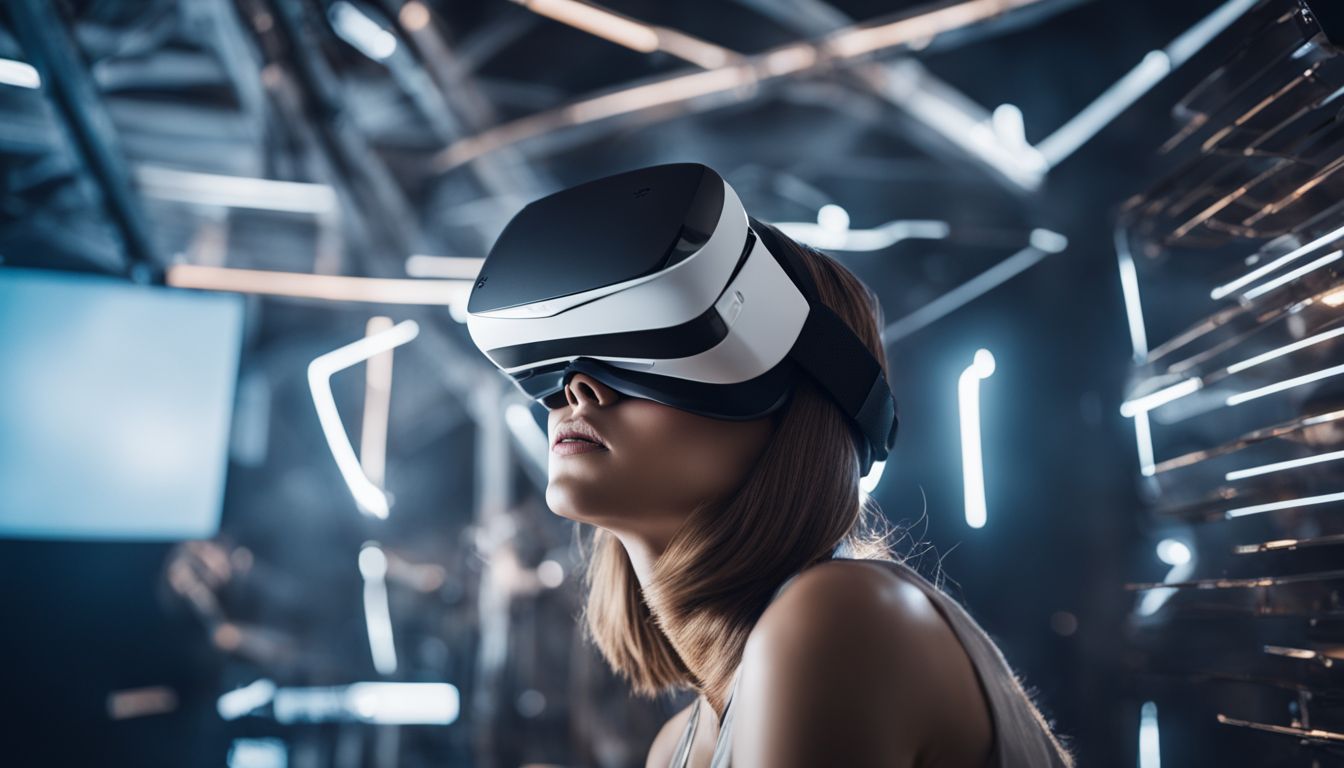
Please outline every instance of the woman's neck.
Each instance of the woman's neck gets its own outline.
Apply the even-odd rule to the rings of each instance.
[[[666,549],[668,539],[612,531],[623,545],[641,588],[644,593],[651,582],[655,563]],[[678,648],[675,638],[680,634],[674,618],[666,615],[659,615],[657,608],[652,602],[646,601],[673,647],[696,680],[707,680],[707,670],[698,667],[691,655]],[[697,691],[710,705],[716,719],[722,715],[728,690],[706,690],[696,685]]]
[[[647,586],[651,580],[654,563],[666,548],[666,542],[657,538],[630,533],[615,533],[616,537],[620,540],[625,550],[642,589]]]

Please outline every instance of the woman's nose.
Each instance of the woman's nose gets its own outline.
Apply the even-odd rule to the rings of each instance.
[[[564,388],[567,401],[571,407],[576,407],[582,402],[588,402],[594,405],[605,406],[612,404],[618,399],[619,395],[616,391],[587,374],[575,372],[570,378]]]

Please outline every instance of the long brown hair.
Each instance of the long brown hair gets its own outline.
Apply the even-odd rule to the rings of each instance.
[[[774,436],[738,490],[728,498],[706,502],[692,511],[655,563],[649,583],[641,587],[623,545],[610,532],[595,528],[585,576],[588,593],[583,615],[588,634],[616,673],[629,680],[636,692],[650,697],[679,688],[697,689],[721,712],[748,635],[779,584],[801,569],[830,557],[838,544],[846,557],[896,559],[889,540],[896,531],[868,496],[860,493],[858,460],[847,419],[833,400],[808,379],[801,378],[789,402],[777,412]],[[843,265],[825,254],[796,242],[772,227],[780,243],[797,250],[813,277],[821,300],[851,327],[887,372],[887,360],[879,337],[884,315],[876,295]]]

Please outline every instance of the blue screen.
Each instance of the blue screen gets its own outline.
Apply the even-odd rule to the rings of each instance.
[[[172,540],[213,536],[218,528],[228,456],[228,443],[243,326],[242,297],[136,285],[112,278],[26,269],[0,269],[0,538]]]

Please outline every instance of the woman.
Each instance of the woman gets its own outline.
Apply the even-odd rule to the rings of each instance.
[[[586,629],[610,665],[644,695],[686,688],[698,693],[696,701],[670,719],[652,743],[646,764],[652,768],[855,766],[1072,766],[1073,758],[1051,732],[997,648],[961,606],[898,560],[872,524],[881,514],[864,505],[850,427],[835,405],[808,379],[801,379],[786,406],[763,418],[738,422],[711,418],[618,392],[587,373],[575,372],[564,382],[564,403],[548,413],[552,446],[546,501],[556,514],[596,527],[587,569]],[[880,337],[881,309],[872,293],[837,261],[755,221],[772,241],[797,250],[815,280],[821,300],[842,318],[886,368]]]

